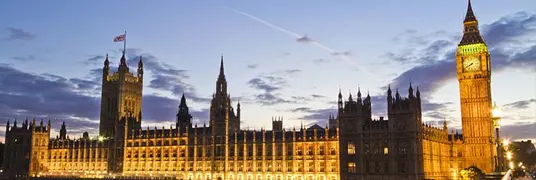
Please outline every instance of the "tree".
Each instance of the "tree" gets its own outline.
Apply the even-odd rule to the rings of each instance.
[[[462,179],[467,180],[482,180],[485,178],[485,174],[482,171],[482,170],[475,166],[471,166],[469,167],[464,169],[460,171],[460,175],[462,176]]]

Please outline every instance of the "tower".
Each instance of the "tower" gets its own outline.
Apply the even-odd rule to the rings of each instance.
[[[129,133],[132,129],[136,129],[141,127],[141,112],[142,98],[143,76],[143,64],[141,55],[138,64],[137,74],[135,75],[129,71],[129,68],[126,62],[125,54],[123,52],[117,72],[110,74],[110,68],[107,54],[104,62],[102,83],[101,108],[99,135],[107,138],[114,137],[118,122],[123,119],[131,121],[132,122],[124,122],[128,125]]]
[[[61,127],[60,132],[59,139],[64,140],[66,140],[66,136],[67,132],[65,122],[63,122]]]
[[[192,117],[189,113],[189,109],[186,103],[185,95],[183,93],[178,109],[176,126],[179,130],[179,132],[186,132],[186,129],[193,127],[191,121]]]
[[[231,107],[231,103],[230,96],[227,91],[227,83],[224,72],[224,60],[222,54],[220,62],[220,69],[218,77],[216,83],[216,91],[211,102],[210,113],[210,126],[212,127],[212,131],[213,135],[220,136],[225,136],[229,133],[233,133],[239,130],[240,124],[239,113],[240,115],[240,107],[239,103],[237,109],[238,116],[234,113],[234,109]]]
[[[465,147],[464,146],[465,168],[474,165],[487,172],[493,171],[493,158],[495,153],[493,141],[494,141],[493,126],[491,116],[492,101],[491,96],[491,70],[490,55],[486,45],[479,31],[478,22],[473,12],[470,0],[469,0],[467,11],[464,22],[464,27],[463,36],[458,46],[456,56],[457,76],[459,81],[461,110],[462,127]]]

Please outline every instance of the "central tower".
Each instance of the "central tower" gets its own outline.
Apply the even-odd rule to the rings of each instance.
[[[491,90],[491,70],[490,55],[486,44],[479,31],[478,22],[473,12],[470,0],[469,0],[468,7],[464,22],[464,33],[461,41],[458,46],[456,56],[457,76],[459,81],[462,125],[464,140],[465,168],[474,165],[487,172],[492,172],[494,167],[493,160],[495,155],[493,126],[491,114],[492,107]]]
[[[240,124],[240,103],[237,104],[237,113],[235,114],[232,106],[231,105],[231,100],[227,90],[227,83],[224,72],[224,60],[222,55],[221,57],[219,74],[216,83],[216,91],[213,95],[213,98],[211,102],[210,113],[210,127],[211,125],[213,135],[218,136],[226,136],[230,133],[234,133],[234,132],[239,130]]]

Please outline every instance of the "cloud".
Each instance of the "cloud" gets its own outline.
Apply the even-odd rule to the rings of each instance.
[[[528,12],[519,12],[509,16],[505,16],[494,22],[488,25],[484,25],[482,29],[485,33],[484,37],[487,44],[492,47],[499,46],[503,46],[507,45],[512,42],[517,42],[520,37],[524,37],[534,35],[536,28],[536,14],[532,14]]]
[[[310,95],[314,98],[326,98],[324,97],[326,96],[315,94]]]
[[[255,101],[260,104],[262,105],[266,105],[266,106],[279,104],[288,103],[295,103],[295,101],[284,99],[280,93],[270,93],[264,92],[266,93],[256,94],[254,97]]]
[[[398,86],[407,84],[411,81],[420,83],[418,85],[423,93],[426,97],[434,92],[443,85],[446,81],[456,79],[455,48],[452,46],[458,43],[459,39],[452,36],[447,36],[442,39],[430,40],[423,40],[420,46],[413,47],[418,50],[405,49],[402,53],[388,53],[386,56],[391,60],[396,62],[417,64],[392,80],[391,86]],[[488,45],[492,59],[494,71],[499,71],[508,68],[518,68],[531,69],[535,72],[536,63],[535,59],[536,53],[536,44],[530,45],[525,45],[530,48],[518,48],[522,51],[512,52],[506,43],[516,39],[530,39],[536,32],[536,15],[523,12],[514,15],[504,17],[488,25],[484,25],[483,35]],[[436,32],[423,37],[433,37],[437,38],[448,33],[443,32],[439,33]]]
[[[529,108],[531,104],[536,104],[536,99],[530,99],[528,100],[524,100],[518,101],[511,103],[503,105],[503,108],[506,110],[525,109]]]
[[[313,62],[318,63],[326,63],[331,61],[329,59],[321,58],[316,58],[318,59],[314,59]]]
[[[266,81],[261,78],[254,78],[250,80],[249,79],[248,83],[250,86],[251,87],[259,90],[263,90],[268,93],[272,92],[276,90],[281,89],[281,87],[267,83]]]
[[[350,56],[351,54],[351,52],[347,51],[343,51],[341,52],[335,52],[331,53],[331,55],[338,56]]]
[[[521,124],[502,126],[501,128],[501,132],[500,132],[502,137],[506,137],[513,140],[520,139],[525,139],[528,137],[534,137],[534,129],[536,129],[536,123],[532,122],[531,123],[527,123]]]
[[[96,96],[101,94],[95,91],[100,84],[97,84],[92,81],[74,78],[69,79],[49,74],[34,74],[23,72],[12,67],[4,65],[0,67],[0,91],[0,119],[12,119],[16,117],[33,116],[40,118],[57,118],[61,120],[70,119],[80,119],[85,120],[98,119],[99,105],[99,100]]]
[[[257,103],[264,105],[272,105],[286,103],[296,103],[297,101],[295,100],[283,98],[280,93],[276,93],[274,92],[280,90],[284,87],[289,87],[287,80],[283,77],[292,77],[302,71],[298,69],[286,69],[288,70],[279,71],[272,73],[263,73],[254,78],[250,79],[247,83],[251,88],[262,91],[262,93],[253,95],[252,100]]]
[[[297,118],[300,120],[311,122],[307,124],[318,124],[322,125],[326,124],[330,116],[331,115],[336,117],[337,113],[337,108],[335,107],[328,108],[322,109],[315,109],[308,107],[300,107],[296,108],[287,110],[288,112],[305,114],[304,115]]]
[[[248,67],[246,68],[253,69],[257,69],[259,65],[257,64],[251,64],[246,66]]]
[[[187,70],[177,69],[170,65],[162,62],[158,60],[158,58],[149,53],[145,53],[140,49],[127,49],[128,58],[127,62],[130,66],[135,65],[136,68],[141,56],[143,64],[145,74],[150,73],[149,82],[148,87],[157,90],[167,91],[173,93],[176,97],[180,97],[183,93],[193,101],[201,103],[208,103],[211,99],[207,96],[202,96],[198,94],[197,89],[193,85],[186,82],[190,77]]]
[[[34,40],[36,37],[36,35],[19,28],[7,27],[6,30],[8,32],[8,36],[4,38],[3,39],[3,40],[12,41],[19,40],[23,41],[27,41]]]
[[[314,40],[306,36],[302,36],[302,37],[296,39],[297,42],[302,43],[310,43],[314,42]]]
[[[88,59],[84,61],[84,64],[88,65],[89,64],[99,64],[104,63],[105,57],[106,56],[100,55],[93,55],[88,58]],[[109,57],[109,61],[110,59],[114,59],[116,58]],[[110,64],[112,63],[111,61]]]
[[[35,60],[35,57],[32,55],[28,55],[26,56],[15,56],[11,58],[14,60],[24,62],[31,61]]]

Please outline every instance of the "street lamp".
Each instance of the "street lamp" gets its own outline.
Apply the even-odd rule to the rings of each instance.
[[[496,152],[497,150],[496,157],[496,172],[501,172],[503,171],[504,163],[504,159],[502,150],[502,146],[499,132],[500,124],[501,116],[500,118],[501,111],[498,107],[494,101],[494,104],[492,108],[492,119],[495,130],[496,136],[495,143],[496,141]]]

